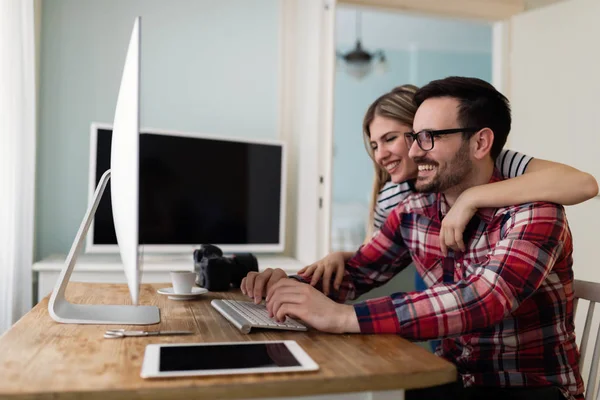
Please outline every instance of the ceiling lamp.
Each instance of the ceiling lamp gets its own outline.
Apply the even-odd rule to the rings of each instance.
[[[360,37],[360,14],[357,10],[356,25],[356,43],[354,49],[344,54],[344,53],[337,52],[337,57],[344,62],[346,72],[351,76],[359,80],[363,78],[371,72],[374,66],[377,70],[377,72],[384,73],[387,69],[387,64],[385,56],[382,50],[378,50],[372,53],[370,53],[363,49]]]

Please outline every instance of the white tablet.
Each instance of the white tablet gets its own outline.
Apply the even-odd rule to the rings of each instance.
[[[318,366],[295,341],[280,341],[238,342],[162,344],[154,344],[146,346],[141,373],[141,378],[155,378],[189,376],[222,375],[257,373],[266,373],[312,371],[319,370]]]

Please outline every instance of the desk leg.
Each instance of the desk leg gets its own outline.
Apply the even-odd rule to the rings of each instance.
[[[368,392],[354,393],[334,394],[314,396],[286,397],[266,398],[263,400],[404,400],[404,390],[397,390],[395,391],[386,391]]]

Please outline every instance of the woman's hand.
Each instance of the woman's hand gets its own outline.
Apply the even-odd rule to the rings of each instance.
[[[312,264],[301,269],[297,274],[305,278],[312,277],[310,284],[311,286],[315,286],[323,276],[322,288],[325,295],[329,295],[330,283],[333,275],[335,274],[335,279],[333,285],[334,290],[339,290],[343,278],[345,266],[345,258],[343,252],[335,252],[328,255],[322,259]]]
[[[460,195],[445,217],[443,218],[440,230],[440,248],[445,257],[448,254],[448,249],[465,251],[465,245],[463,241],[463,234],[466,226],[477,210],[470,198],[468,190]]]

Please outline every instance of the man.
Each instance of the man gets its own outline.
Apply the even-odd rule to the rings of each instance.
[[[460,375],[459,384],[408,393],[406,398],[533,398],[537,399],[582,398],[583,385],[578,367],[579,356],[574,338],[573,301],[572,242],[563,207],[549,203],[531,203],[503,208],[479,210],[468,225],[463,239],[465,251],[450,252],[445,258],[440,249],[439,230],[442,219],[461,193],[471,187],[501,180],[493,162],[505,144],[511,122],[508,100],[487,83],[478,79],[452,77],[429,83],[417,92],[415,98],[418,107],[412,132],[405,134],[410,156],[419,166],[416,188],[422,193],[411,195],[393,211],[380,231],[369,243],[362,247],[348,263],[341,289],[330,297],[338,301],[350,299],[386,282],[413,261],[429,288],[419,293],[398,293],[352,305],[337,304],[309,285],[290,279],[281,279],[285,274],[278,270],[247,276],[241,288],[246,293],[259,294],[267,288],[267,309],[279,320],[287,315],[300,318],[317,329],[334,332],[395,333],[412,340],[444,339],[436,353],[456,364]]]

